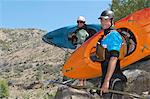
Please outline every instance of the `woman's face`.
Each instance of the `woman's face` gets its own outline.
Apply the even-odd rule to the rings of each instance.
[[[111,21],[112,20],[108,19],[101,18],[100,20],[102,28],[104,29],[108,29],[111,25]]]

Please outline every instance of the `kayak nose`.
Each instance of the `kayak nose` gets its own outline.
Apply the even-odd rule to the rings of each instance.
[[[44,35],[42,38],[43,41],[47,43],[52,45],[53,43],[52,44],[53,37],[51,36]]]

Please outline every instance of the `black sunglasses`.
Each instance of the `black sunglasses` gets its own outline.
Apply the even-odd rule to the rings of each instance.
[[[102,20],[102,18],[98,18],[101,20]],[[107,19],[103,18],[105,19],[103,20],[109,20]]]
[[[82,21],[81,21],[77,21],[77,23],[86,23]]]

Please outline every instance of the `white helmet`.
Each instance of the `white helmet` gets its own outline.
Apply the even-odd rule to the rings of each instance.
[[[77,19],[77,21],[81,21],[85,22],[86,21],[84,17],[83,16],[79,16]]]

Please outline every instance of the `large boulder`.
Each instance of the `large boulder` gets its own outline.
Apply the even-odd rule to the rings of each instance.
[[[60,86],[57,91],[54,99],[95,99],[92,95],[85,90],[79,90],[71,88],[67,86]]]

